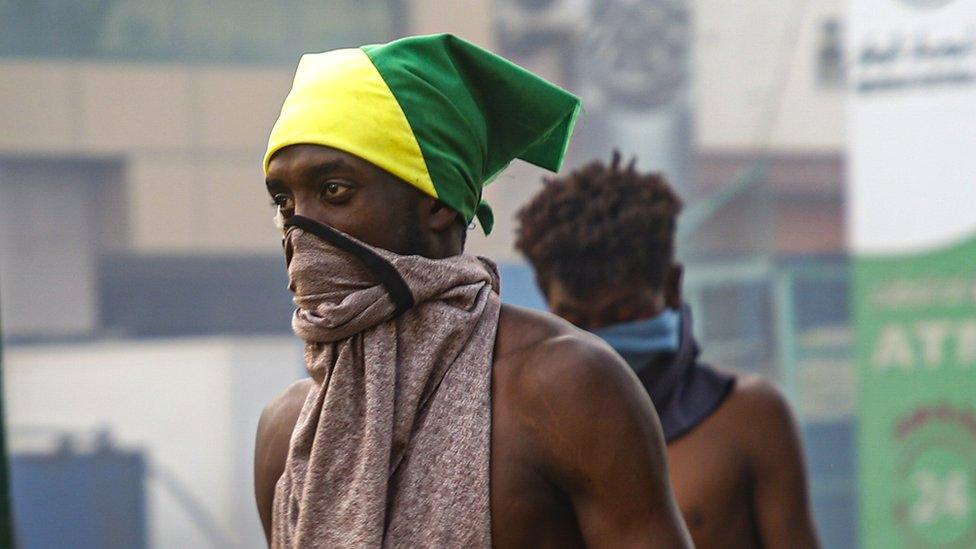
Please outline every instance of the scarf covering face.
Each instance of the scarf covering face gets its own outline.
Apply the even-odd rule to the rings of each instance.
[[[416,256],[401,256],[367,245],[307,218],[294,216],[287,222],[284,242],[290,285],[297,306],[292,323],[295,333],[305,341],[305,363],[314,384],[304,404],[291,438],[285,469],[276,486],[273,509],[272,546],[276,548],[321,547],[485,547],[490,546],[489,470],[491,362],[500,306],[497,271],[490,261],[465,255],[437,260]]]
[[[680,332],[681,314],[673,309],[667,308],[658,315],[647,319],[616,324],[592,331],[610,345],[631,367],[636,373],[655,358],[664,353],[673,353],[678,350],[680,342]]]
[[[667,443],[669,443],[688,433],[717,410],[734,388],[735,377],[699,362],[700,348],[694,337],[692,315],[689,307],[685,304],[680,312],[672,310],[654,319],[619,325],[595,332],[599,335],[610,334],[604,339],[627,360],[648,392],[659,416]],[[642,346],[639,335],[642,331],[646,337]]]

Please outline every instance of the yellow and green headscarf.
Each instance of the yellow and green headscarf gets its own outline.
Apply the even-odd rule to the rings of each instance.
[[[482,189],[516,157],[554,172],[560,169],[580,106],[579,98],[495,54],[449,34],[408,37],[385,44],[303,55],[291,90],[274,125],[264,159],[265,173],[273,153],[292,144],[316,144],[335,148],[357,156],[381,168],[459,212],[469,223],[476,215],[487,234],[494,223],[490,208],[481,200]]]

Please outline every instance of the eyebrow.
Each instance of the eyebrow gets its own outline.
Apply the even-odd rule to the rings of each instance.
[[[623,296],[600,307],[600,312],[602,313],[619,307],[627,303],[633,299],[629,296]],[[560,309],[568,309],[574,312],[581,312],[585,305],[577,306],[577,304],[582,304],[583,300],[560,304]]]
[[[633,300],[631,297],[623,297],[609,303],[601,308],[601,313],[605,313],[612,310],[616,309],[625,304]]]
[[[571,304],[561,303],[555,307],[555,312],[563,313],[576,314],[580,314],[582,310]]]
[[[597,312],[596,310],[594,317],[605,321],[609,318],[616,318],[617,314],[621,307],[628,303],[628,302],[632,300],[625,298],[614,301],[601,307]]]
[[[304,170],[302,177],[304,180],[316,179],[339,172],[345,171],[349,172],[353,171],[353,167],[342,159],[335,159],[314,165]],[[284,187],[285,185],[280,179],[266,179],[266,186],[268,189]]]
[[[342,159],[336,159],[325,162],[314,165],[305,170],[303,175],[305,179],[315,179],[326,175],[330,175],[336,172],[345,171],[352,171],[352,167]]]

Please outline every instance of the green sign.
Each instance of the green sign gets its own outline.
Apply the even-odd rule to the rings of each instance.
[[[976,548],[976,238],[963,244],[935,252],[894,258],[862,257],[855,262],[855,307],[859,372],[861,539],[865,548]]]

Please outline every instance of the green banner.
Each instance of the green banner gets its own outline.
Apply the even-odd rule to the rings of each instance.
[[[855,262],[855,307],[860,393],[859,405],[860,523],[862,546],[869,549],[920,548],[931,547],[969,549],[976,547],[976,237],[960,245],[935,252],[894,258],[860,257]]]

